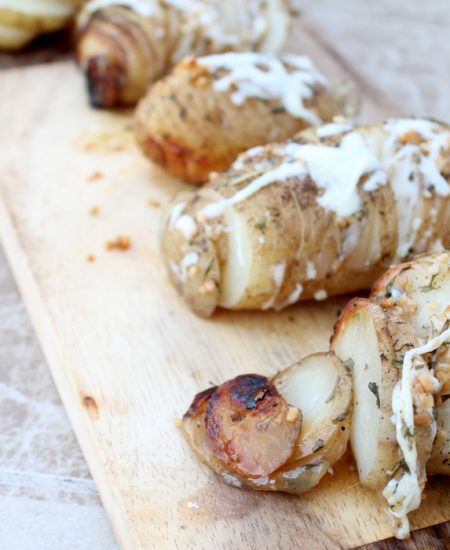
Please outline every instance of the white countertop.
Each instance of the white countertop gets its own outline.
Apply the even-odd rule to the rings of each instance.
[[[86,465],[53,383],[41,350],[3,254],[0,249],[0,548],[10,550],[114,550],[117,545]],[[377,86],[388,91],[393,99],[407,113],[450,120],[450,50],[448,43],[450,28],[450,5],[447,0],[431,0],[427,2],[395,1],[302,0],[303,11],[355,67]]]

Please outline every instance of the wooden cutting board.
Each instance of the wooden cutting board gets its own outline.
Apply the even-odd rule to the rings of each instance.
[[[358,484],[350,459],[346,459],[311,492],[301,497],[247,492],[226,486],[192,456],[173,422],[182,415],[197,391],[243,372],[255,372],[270,375],[307,353],[326,349],[331,328],[345,299],[295,306],[281,313],[219,313],[211,320],[199,320],[180,302],[162,270],[158,250],[158,223],[162,204],[182,185],[142,158],[133,143],[130,114],[92,111],[87,105],[82,79],[71,62],[4,71],[0,76],[0,236],[45,352],[56,383],[121,546],[128,550],[148,548],[181,548],[316,549],[348,548],[392,536],[381,500]],[[350,74],[364,92],[363,120],[375,120],[397,112],[390,102],[342,61],[311,27],[305,24],[291,43],[291,50],[307,52],[334,82]],[[411,516],[413,529],[430,525],[450,519],[450,482],[436,477],[429,482],[424,505]],[[128,251],[106,251],[105,243],[123,234],[132,240]]]

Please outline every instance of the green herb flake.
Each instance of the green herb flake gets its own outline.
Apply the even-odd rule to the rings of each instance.
[[[315,443],[313,448],[313,452],[316,452],[322,449],[325,445],[323,440],[322,439],[318,439]]]
[[[433,274],[431,277],[430,283],[426,286],[421,287],[420,290],[423,292],[429,292],[438,288],[439,288],[437,285],[437,280],[440,275],[440,273],[435,273],[437,274]]]
[[[354,368],[354,362],[352,358],[350,357],[345,361],[343,363],[344,367],[346,370],[346,371],[350,373],[353,372]]]
[[[264,231],[266,227],[266,218],[261,218],[260,220],[256,222],[255,226],[259,231],[264,232]]]
[[[280,114],[286,112],[285,108],[282,106],[276,106],[271,109],[271,112],[274,114]]]
[[[368,386],[369,390],[373,393],[376,398],[376,400],[377,408],[380,409],[380,401],[378,385],[374,382],[369,382]]]
[[[335,424],[341,422],[347,418],[349,414],[349,409],[346,409],[346,410],[334,419],[333,419],[332,423]]]
[[[408,426],[405,421],[402,417],[401,421],[402,429],[403,436],[408,439],[411,440],[414,438],[414,427],[412,426]]]
[[[208,275],[214,263],[215,259],[216,258],[212,257],[205,271],[204,276],[205,278]]]
[[[388,283],[386,287],[386,291],[385,296],[388,298],[390,298],[392,294],[393,282],[394,281],[392,281]]]

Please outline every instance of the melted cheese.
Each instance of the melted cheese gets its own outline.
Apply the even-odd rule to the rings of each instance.
[[[214,90],[221,92],[230,92],[232,101],[237,105],[241,105],[249,98],[259,98],[267,100],[277,100],[292,116],[304,119],[311,124],[318,124],[322,121],[315,113],[305,107],[303,100],[312,98],[316,87],[326,85],[326,80],[315,68],[307,57],[290,54],[280,57],[269,54],[251,52],[229,53],[206,56],[198,59],[199,64],[206,67],[211,71],[225,70],[226,74],[216,79],[214,83]]]
[[[417,509],[421,501],[421,487],[419,479],[419,466],[417,458],[417,449],[414,434],[414,416],[412,390],[413,383],[419,374],[427,373],[433,381],[435,391],[439,391],[440,387],[439,381],[431,376],[429,369],[425,364],[419,368],[413,362],[415,358],[436,350],[450,338],[450,327],[424,345],[408,350],[405,354],[402,369],[402,375],[393,392],[392,399],[393,420],[395,424],[397,441],[409,470],[404,472],[399,479],[392,478],[386,486],[383,493],[390,507],[389,512],[397,522],[397,536],[404,539],[409,533],[409,523],[407,515],[410,511]]]

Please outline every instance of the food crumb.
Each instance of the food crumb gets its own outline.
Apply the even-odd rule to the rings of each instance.
[[[90,208],[89,213],[92,216],[97,216],[99,212],[99,207],[95,206],[94,206]]]
[[[103,176],[102,172],[101,172],[97,170],[98,171],[96,171],[92,173],[87,177],[87,181],[92,182],[102,178]]]
[[[95,261],[95,256],[93,254],[89,254],[87,257],[87,261],[92,263],[93,262]]]
[[[182,419],[178,417],[174,417],[176,418],[173,418],[173,423],[176,428],[181,428],[182,424]]]
[[[147,202],[148,205],[153,208],[159,208],[161,205],[160,201],[153,199],[148,199]]]
[[[119,235],[116,239],[109,241],[106,242],[105,245],[106,250],[110,251],[114,250],[125,251],[129,249],[131,245],[131,241],[129,237],[123,235]]]
[[[299,410],[295,407],[289,407],[286,416],[286,421],[291,423],[296,421],[299,418],[300,414]]]

